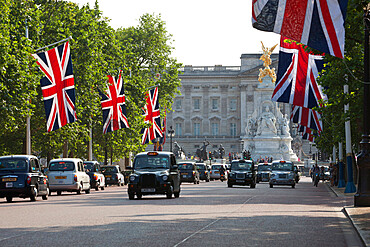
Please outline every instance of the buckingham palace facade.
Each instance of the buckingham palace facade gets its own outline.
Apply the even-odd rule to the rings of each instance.
[[[167,132],[171,125],[175,134],[171,142],[177,142],[185,151],[187,155],[194,155],[197,149],[203,146],[203,142],[206,140],[210,143],[206,151],[212,151],[217,149],[221,143],[225,149],[226,155],[230,152],[241,153],[243,148],[241,139],[245,134],[245,130],[247,122],[247,117],[252,114],[255,108],[253,98],[255,89],[260,82],[258,80],[259,69],[263,67],[263,61],[260,60],[261,54],[241,54],[241,66],[224,66],[220,65],[210,66],[194,66],[188,65],[183,67],[181,76],[180,74],[181,83],[180,94],[175,97],[173,107],[173,111],[167,113]],[[277,68],[278,62],[278,54],[271,54],[272,61],[271,68]],[[290,110],[287,104],[280,103],[279,106],[283,114],[290,114]],[[168,138],[163,150],[169,150],[170,138]]]

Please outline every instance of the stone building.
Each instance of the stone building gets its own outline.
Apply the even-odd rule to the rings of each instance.
[[[230,152],[239,153],[243,151],[242,137],[245,136],[245,131],[248,116],[251,115],[256,107],[254,104],[255,90],[260,82],[258,80],[259,69],[263,67],[263,61],[260,60],[261,54],[241,54],[241,66],[224,66],[220,65],[210,66],[195,66],[187,65],[182,69],[180,94],[174,100],[173,111],[167,113],[167,131],[171,125],[175,133],[173,140],[183,147],[186,153],[193,155],[198,148],[202,147],[203,141],[207,140],[211,144],[207,147],[207,151],[217,150],[221,143],[225,149],[226,155]],[[290,115],[290,107],[286,104],[278,103],[281,113]],[[272,62],[271,67],[277,69],[278,63],[278,54],[272,54],[271,57]],[[169,150],[170,138],[168,138],[163,150]]]

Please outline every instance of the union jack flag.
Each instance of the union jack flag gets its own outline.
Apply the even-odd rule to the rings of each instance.
[[[344,54],[345,32],[344,24],[346,16],[348,0],[252,0],[252,24],[254,28],[264,31],[273,32],[280,34],[293,40],[297,41],[322,52],[328,53],[339,58],[343,58]]]
[[[47,131],[49,132],[62,127],[68,123],[76,122],[75,95],[75,91],[73,71],[69,42],[66,43],[59,46],[48,51],[35,54],[32,54],[40,68],[46,75],[40,81],[42,91],[47,122]]]
[[[290,118],[293,123],[297,123],[301,125],[301,126],[305,126],[311,129],[318,130],[316,131],[321,132],[323,127],[322,126],[321,116],[318,112],[308,108],[292,105],[291,116]]]
[[[312,142],[316,141],[315,140],[315,137],[317,137],[317,133],[315,132],[311,129],[305,126],[302,126],[298,125],[298,132],[301,132],[302,134],[302,139],[308,140]]]
[[[319,55],[315,55],[310,52],[305,51],[302,45],[299,45],[294,42],[290,43],[284,42],[285,38],[281,37],[280,43],[279,62],[278,68],[277,81],[272,97],[272,101],[282,102],[308,108],[320,107],[319,101],[325,98],[321,90],[316,81],[316,79],[323,68],[323,56]]]
[[[144,121],[145,123],[149,123],[152,125],[148,128],[143,128],[141,132],[143,134],[142,137],[142,144],[144,144],[148,143],[154,139],[158,137],[162,137],[163,136],[161,127],[160,118],[160,113],[158,95],[158,87],[155,87],[155,88],[148,91],[146,95],[146,104],[145,108],[143,108],[145,118]]]
[[[107,75],[109,84],[105,94],[100,92],[101,98],[101,104],[103,112],[103,133],[111,132],[123,128],[129,128],[128,121],[126,115],[126,110],[125,97],[122,77],[120,72],[119,77],[117,83],[112,75]]]

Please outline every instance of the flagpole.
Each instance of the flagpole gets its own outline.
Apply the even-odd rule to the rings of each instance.
[[[69,38],[64,39],[48,45],[44,47],[37,49],[36,52],[41,51],[39,50],[43,50],[51,46],[61,43],[65,41],[67,41],[73,38],[72,37],[72,36],[67,37]]]
[[[26,120],[26,153],[27,155],[31,155],[31,135],[30,118],[30,111],[28,108],[28,112]],[[25,19],[26,28],[25,30],[25,34],[27,40],[29,38],[27,22],[27,19]]]
[[[363,108],[363,132],[362,139],[360,143],[361,151],[357,157],[358,161],[357,163],[358,167],[358,185],[357,192],[354,197],[354,206],[365,206],[370,207],[370,183],[369,179],[370,171],[370,63],[369,59],[370,53],[370,42],[369,38],[370,32],[370,3],[368,3],[364,10],[364,24],[365,28],[364,47],[364,85]]]

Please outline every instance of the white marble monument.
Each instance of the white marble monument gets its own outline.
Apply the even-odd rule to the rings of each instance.
[[[260,70],[259,79],[260,83],[254,92],[254,103],[255,107],[253,114],[247,117],[247,124],[245,130],[245,135],[242,139],[244,146],[244,150],[249,150],[253,159],[255,160],[267,157],[271,157],[274,159],[281,159],[293,161],[297,161],[298,159],[291,147],[292,138],[289,131],[289,120],[287,116],[282,114],[276,102],[271,101],[272,94],[275,87],[274,83],[276,79],[275,70],[269,68],[271,61],[270,56],[275,46],[270,49],[266,48],[262,45],[264,52],[260,59],[264,61],[265,68]]]

